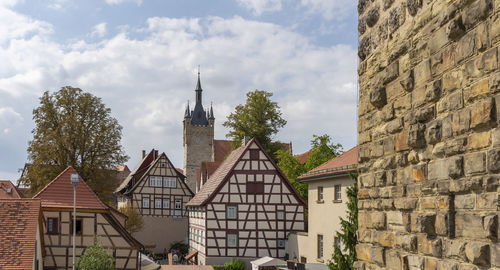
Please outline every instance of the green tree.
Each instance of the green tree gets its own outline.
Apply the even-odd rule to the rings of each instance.
[[[316,135],[313,135],[313,139],[311,142],[311,153],[307,160],[305,164],[306,171],[309,171],[315,168],[337,156],[342,153],[343,148],[341,144],[333,144],[330,136],[326,134],[320,136]]]
[[[262,145],[268,153],[273,154],[282,147],[281,143],[272,141],[273,136],[276,135],[280,128],[284,127],[287,122],[282,117],[279,105],[271,100],[273,93],[259,90],[247,93],[247,97],[246,104],[236,106],[235,111],[229,115],[227,119],[223,124],[224,127],[229,128],[229,133],[225,136],[231,138],[234,142],[234,146],[240,146],[245,136],[249,136],[257,139]]]
[[[342,250],[334,244],[334,252],[332,255],[332,259],[329,263],[329,268],[332,270],[352,270],[354,262],[357,260],[356,250],[357,238],[356,233],[358,226],[358,219],[357,194],[358,190],[357,185],[357,175],[351,175],[351,177],[355,182],[354,186],[348,187],[346,190],[348,199],[347,206],[347,219],[340,218],[341,222],[341,231],[336,233],[341,242]]]
[[[128,203],[123,207],[119,209],[121,213],[125,214],[127,217],[126,228],[128,232],[133,233],[140,231],[143,227],[143,219],[138,210],[137,209],[132,207],[130,203]]]
[[[114,260],[113,256],[108,253],[97,241],[96,237],[92,246],[87,247],[84,253],[77,262],[76,267],[79,270],[115,270],[114,264]]]
[[[111,116],[111,110],[102,103],[101,99],[89,93],[84,92],[80,89],[67,86],[54,93],[45,92],[40,99],[40,106],[33,110],[33,119],[36,127],[32,130],[33,138],[29,143],[27,151],[29,161],[33,164],[29,167],[27,179],[20,179],[21,182],[29,186],[31,194],[36,193],[68,166],[73,166],[86,182],[102,200],[109,202],[116,183],[114,175],[116,166],[124,163],[129,158],[125,155],[120,143],[122,128],[116,119]]]
[[[298,181],[297,178],[301,175],[315,168],[342,153],[342,144],[333,144],[330,136],[326,134],[319,136],[314,134],[311,143],[311,152],[305,164],[301,164],[298,159],[288,152],[280,150],[276,152],[278,163],[277,164],[290,181],[301,197],[307,201],[308,193],[308,187],[307,183]]]

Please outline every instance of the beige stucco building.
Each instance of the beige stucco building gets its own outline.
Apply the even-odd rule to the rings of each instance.
[[[357,157],[357,147],[354,147],[341,155],[300,176],[300,180],[308,183],[308,231],[304,233],[293,233],[289,235],[287,246],[287,252],[290,259],[302,262],[313,263],[327,263],[331,259],[335,243],[340,244],[336,237],[336,232],[341,230],[340,221],[340,217],[345,218],[347,209],[347,199],[346,188],[353,185],[354,181],[350,178],[349,174],[356,171]]]

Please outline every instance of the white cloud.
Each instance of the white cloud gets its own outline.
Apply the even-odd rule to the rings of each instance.
[[[325,19],[330,20],[334,19],[334,18],[338,19],[345,18],[346,14],[350,14],[348,11],[356,6],[357,1],[351,0],[301,0],[301,5],[306,8],[307,8],[309,13],[316,14],[321,14]]]
[[[103,23],[98,24],[94,26],[92,31],[90,35],[92,37],[96,37],[103,38],[107,31],[107,25],[104,21]]]
[[[282,8],[282,0],[238,0],[238,3],[248,9],[253,11],[254,15],[260,16],[261,14],[265,12],[269,12],[280,11]]]
[[[0,107],[0,132],[6,134],[10,133],[11,130],[15,127],[20,125],[23,120],[23,117],[11,107]]]
[[[274,24],[246,20],[240,17],[227,18],[214,17],[194,19],[150,18],[144,28],[139,29],[131,27],[129,31],[141,31],[141,38],[131,38],[126,30],[108,39],[94,42],[82,40],[60,43],[51,40],[52,27],[47,23],[33,20],[10,10],[10,17],[23,31],[13,28],[1,28],[8,24],[0,15],[0,32],[11,38],[4,40],[0,49],[0,107],[7,107],[2,101],[18,104],[3,114],[9,115],[9,125],[0,125],[0,133],[7,127],[13,139],[8,145],[0,140],[0,150],[5,148],[17,153],[19,168],[25,161],[26,142],[31,138],[32,121],[21,121],[31,118],[31,111],[38,101],[37,97],[47,90],[55,91],[66,85],[82,88],[102,98],[123,127],[123,143],[127,152],[132,158],[129,165],[134,167],[142,149],[156,148],[166,152],[176,166],[182,167],[182,119],[186,100],[190,99],[193,106],[197,66],[201,65],[201,77],[204,103],[206,107],[213,101],[216,120],[216,138],[223,139],[226,131],[221,124],[236,105],[245,102],[245,93],[255,89],[274,91],[274,99],[281,107],[288,124],[277,138],[283,141],[293,141],[295,152],[306,151],[313,134],[331,134],[337,142],[350,146],[356,144],[356,49],[346,45],[319,47],[312,44],[305,36]],[[10,124],[15,122],[22,125],[13,130]],[[0,157],[0,165],[5,160],[5,155]]]
[[[109,5],[117,5],[127,2],[135,2],[139,7],[142,4],[143,0],[105,0],[105,2]]]

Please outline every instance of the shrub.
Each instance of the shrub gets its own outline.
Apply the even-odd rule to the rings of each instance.
[[[78,261],[76,267],[79,270],[115,270],[114,263],[114,258],[98,243],[96,238],[93,245],[88,247]]]
[[[224,265],[224,269],[227,270],[245,270],[246,267],[244,262],[242,260],[236,259],[231,259],[230,261],[225,263]]]

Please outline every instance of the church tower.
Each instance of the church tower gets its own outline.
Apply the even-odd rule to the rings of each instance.
[[[183,123],[184,168],[184,173],[186,177],[186,181],[193,193],[196,189],[197,169],[200,168],[201,162],[206,161],[211,161],[213,156],[214,126],[215,119],[212,106],[211,106],[209,111],[205,111],[202,104],[202,91],[200,79],[200,73],[198,70],[198,79],[195,91],[195,103],[194,110],[190,110],[189,101],[186,107]]]

